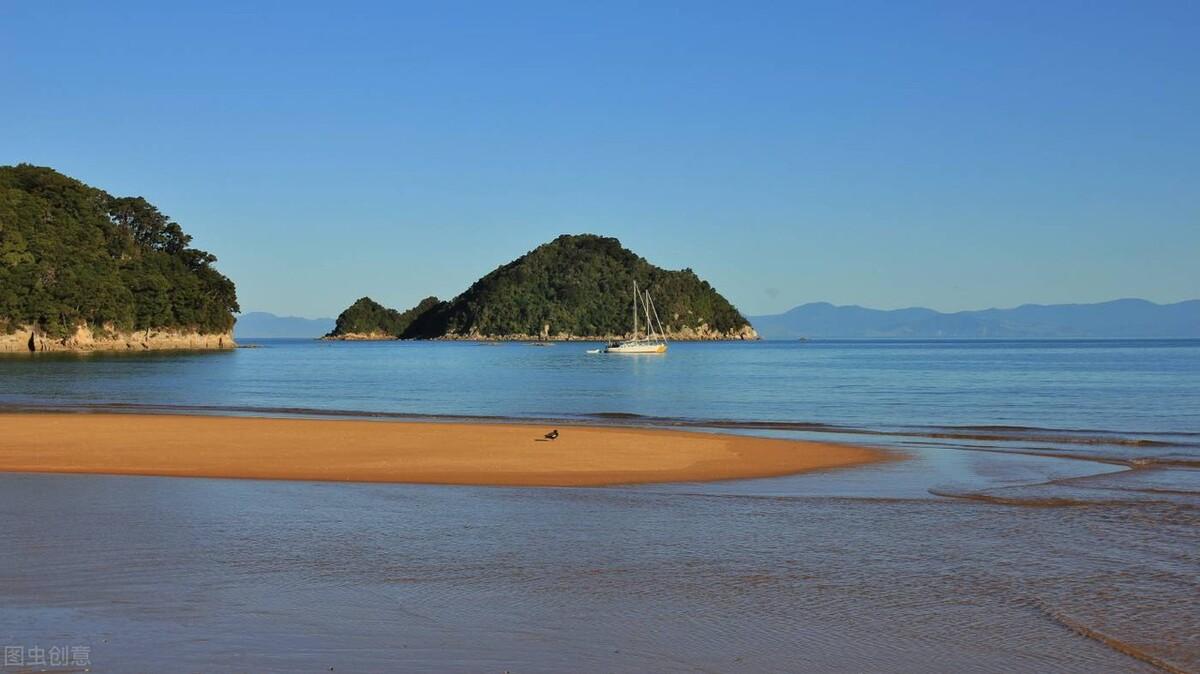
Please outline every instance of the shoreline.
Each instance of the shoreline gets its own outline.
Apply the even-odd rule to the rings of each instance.
[[[430,338],[404,338],[387,335],[370,335],[363,333],[351,333],[346,335],[315,337],[314,341],[339,342],[462,342],[497,343],[605,343],[630,339],[630,336],[565,336],[557,335],[542,337],[530,335],[474,336],[456,336],[446,335]],[[708,337],[691,337],[668,334],[666,338],[668,342],[752,342],[765,341],[758,337],[749,338],[731,335]]]
[[[78,326],[73,333],[59,337],[49,336],[34,326],[20,325],[11,333],[0,333],[0,353],[138,353],[150,351],[223,351],[239,348],[230,331],[219,333],[206,333],[166,328],[131,331],[105,330],[95,330],[89,325]]]
[[[381,421],[155,414],[42,412],[1,414],[5,431],[0,438],[0,473],[58,473],[497,486],[573,487],[758,478],[869,464],[893,458],[884,450],[841,444],[625,426],[562,425],[557,441],[542,439],[550,424]]]
[[[631,334],[589,335],[578,335],[565,333],[529,334],[519,333],[499,335],[484,335],[476,333],[463,334],[449,333],[433,337],[404,338],[380,332],[362,333],[327,334],[316,339],[320,341],[379,341],[478,342],[482,343],[505,342],[607,342],[630,339]],[[665,337],[668,341],[685,342],[754,342],[763,340],[752,327],[748,324],[742,328],[719,332],[708,329],[699,330],[690,328],[668,332]]]

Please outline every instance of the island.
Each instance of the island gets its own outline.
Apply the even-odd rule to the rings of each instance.
[[[690,269],[667,270],[654,265],[621,245],[616,238],[584,234],[561,236],[490,272],[449,302],[430,296],[404,313],[384,306],[365,296],[358,300],[338,316],[335,327],[324,339],[337,340],[453,339],[476,340],[573,340],[596,341],[624,338],[631,334],[632,284],[650,290],[668,340],[758,340],[754,328],[730,302]]]
[[[387,308],[367,297],[361,297],[336,318],[334,329],[325,337],[329,339],[352,340],[377,340],[396,339],[405,334],[416,319],[442,305],[436,296],[425,298],[414,307],[404,312]]]
[[[0,167],[0,352],[183,349],[226,349],[236,346],[232,337],[234,314],[239,311],[234,282],[214,269],[215,255],[190,246],[192,237],[143,197],[116,197],[49,168],[24,164]]]

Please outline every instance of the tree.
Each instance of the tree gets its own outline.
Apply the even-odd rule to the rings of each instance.
[[[551,333],[587,336],[626,334],[631,328],[632,287],[635,280],[642,289],[650,289],[665,329],[672,331],[705,326],[722,334],[740,329],[748,323],[731,304],[691,270],[670,271],[655,266],[620,245],[618,239],[585,234],[561,236],[492,271],[448,303],[428,298],[402,315],[363,297],[342,314],[332,335],[377,331],[409,338],[433,338],[448,334],[496,336],[540,334],[544,325],[549,325]],[[396,325],[407,326],[397,333]]]
[[[115,197],[47,168],[24,165],[0,167],[0,328],[10,330],[30,324],[59,337],[86,323],[97,329],[182,329],[206,332],[230,331],[238,308],[234,283],[214,269],[215,255],[189,247],[192,239],[177,224],[142,197]]]

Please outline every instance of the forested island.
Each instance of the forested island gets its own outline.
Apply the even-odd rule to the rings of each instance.
[[[213,267],[216,257],[191,245],[191,236],[143,197],[116,197],[48,168],[24,164],[0,167],[0,351],[167,349],[229,348],[235,346],[231,334],[238,306],[234,283]]]
[[[339,315],[329,336],[347,340],[367,340],[396,339],[407,333],[409,328],[417,318],[443,305],[436,297],[428,297],[409,310],[402,312],[387,308],[367,297],[362,297]]]
[[[623,247],[616,238],[584,234],[561,236],[488,273],[460,295],[446,302],[430,296],[405,312],[387,308],[364,296],[339,315],[334,329],[325,339],[604,340],[626,336],[631,332],[632,282],[651,292],[669,340],[758,339],[748,321],[708,283],[689,270],[663,270]]]

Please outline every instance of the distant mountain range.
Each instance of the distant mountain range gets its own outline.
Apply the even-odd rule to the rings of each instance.
[[[234,327],[234,340],[252,338],[317,338],[327,333],[333,329],[335,322],[333,318],[319,318],[313,319],[288,316],[279,316],[266,312],[249,312],[239,316]]]
[[[1200,299],[1162,305],[1139,299],[1121,299],[1093,304],[1025,305],[1009,309],[992,309],[944,313],[926,308],[879,310],[855,306],[837,306],[823,302],[800,305],[782,314],[747,317],[763,339],[832,338],[1195,338],[1200,338]]]
[[[823,302],[804,304],[781,314],[747,317],[763,339],[833,338],[936,338],[959,339],[982,338],[1009,339],[1032,338],[1200,338],[1200,299],[1162,305],[1139,299],[1122,299],[1094,304],[1027,305],[1009,309],[992,309],[946,313],[920,307],[892,310],[878,310],[855,306],[837,306]],[[249,312],[238,317],[234,330],[235,339],[256,338],[317,338],[334,331],[335,319],[280,316],[266,312]]]

